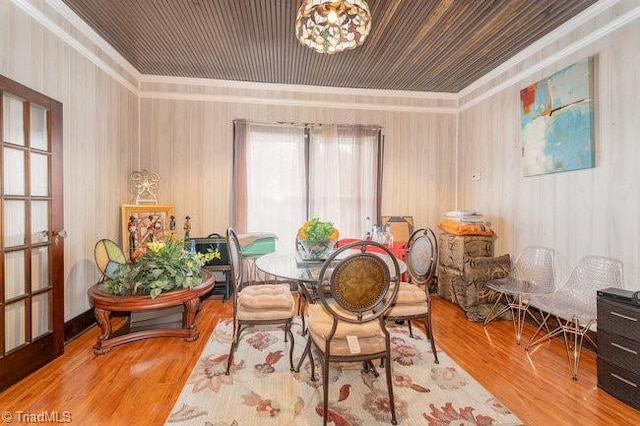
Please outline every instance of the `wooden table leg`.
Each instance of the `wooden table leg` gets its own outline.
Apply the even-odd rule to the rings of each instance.
[[[103,342],[109,339],[111,335],[112,330],[111,323],[110,319],[111,311],[100,308],[94,308],[94,314],[101,331],[97,338],[97,342],[94,346],[94,354],[99,355],[109,352],[111,348],[107,347],[103,348]]]
[[[196,341],[199,337],[199,332],[195,325],[195,319],[200,306],[200,299],[197,297],[189,300],[184,303],[183,322],[183,329],[188,330],[188,334],[184,338],[185,341]]]

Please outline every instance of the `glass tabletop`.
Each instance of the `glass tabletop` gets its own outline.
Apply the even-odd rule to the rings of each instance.
[[[256,259],[255,264],[256,268],[267,274],[281,278],[311,283],[317,283],[323,263],[318,261],[304,261],[298,258],[295,251],[282,251],[280,252],[274,252],[260,257]],[[407,269],[406,263],[396,258],[400,269],[402,275]],[[393,265],[390,256],[379,254],[387,263],[392,271]],[[347,251],[344,256],[348,255]]]

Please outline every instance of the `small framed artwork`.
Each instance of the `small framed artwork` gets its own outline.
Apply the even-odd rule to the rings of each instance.
[[[131,255],[136,249],[142,245],[160,238],[165,235],[175,231],[175,224],[174,207],[171,205],[122,205],[121,214],[122,232],[121,236],[123,250],[127,258],[131,260]]]

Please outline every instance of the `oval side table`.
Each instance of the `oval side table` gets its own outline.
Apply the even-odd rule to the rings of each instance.
[[[96,355],[104,354],[110,351],[112,347],[130,342],[153,337],[181,337],[188,342],[198,340],[199,334],[195,324],[196,315],[200,308],[200,297],[210,292],[215,283],[213,272],[201,271],[203,282],[192,289],[184,289],[174,290],[161,294],[155,298],[142,295],[131,295],[127,296],[115,295],[104,292],[100,289],[101,283],[93,285],[88,291],[89,300],[94,309],[94,313],[101,331],[93,348]],[[133,312],[148,311],[178,306],[183,305],[182,322],[176,327],[168,327],[168,324],[159,324],[159,328],[153,328],[136,331],[130,330],[130,322],[113,331],[110,319],[112,312]]]

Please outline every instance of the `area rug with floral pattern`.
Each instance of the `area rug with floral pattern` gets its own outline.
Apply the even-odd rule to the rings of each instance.
[[[289,370],[289,342],[285,343],[283,329],[276,327],[250,327],[244,330],[229,375],[224,375],[232,333],[233,323],[229,318],[218,323],[167,420],[167,424],[223,426],[221,425],[322,425],[322,379],[320,366],[316,365],[316,381],[310,379],[310,364],[308,356],[298,374]],[[391,325],[393,386],[398,424],[405,425],[521,425],[520,420],[442,351],[438,351],[439,364],[435,364],[429,342],[424,335],[414,328],[414,338],[409,336],[407,326]],[[329,423],[338,426],[390,424],[390,410],[384,368],[378,368],[379,376],[363,372],[362,363],[331,363],[329,373]],[[295,338],[294,353],[294,365],[298,361],[306,342],[306,336],[302,336],[300,324],[295,322],[293,329]],[[317,364],[320,357],[313,356]]]

